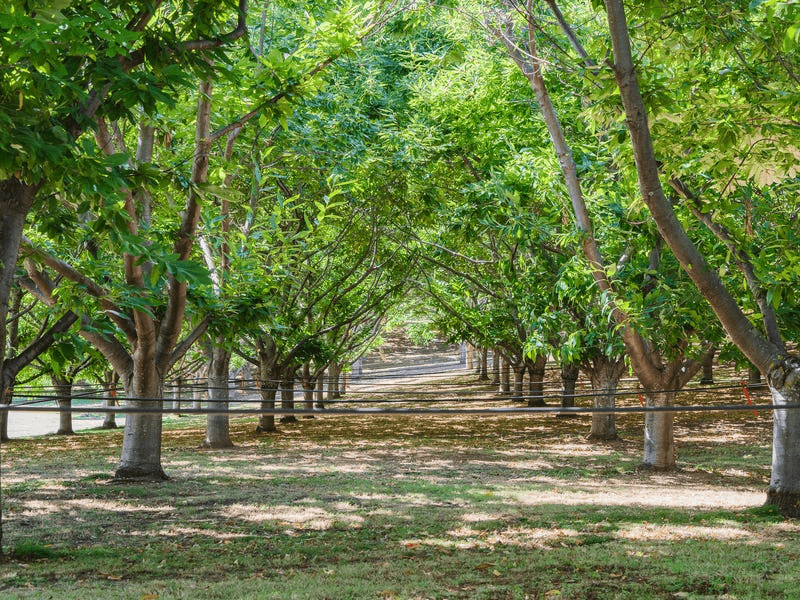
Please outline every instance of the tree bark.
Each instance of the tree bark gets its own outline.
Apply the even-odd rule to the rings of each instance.
[[[610,359],[605,356],[599,356],[588,364],[584,364],[584,368],[588,374],[592,385],[593,397],[593,407],[598,408],[608,408],[613,409],[615,405],[615,396],[618,383],[624,372],[625,366],[624,355]],[[592,414],[591,428],[587,439],[601,441],[608,441],[618,439],[615,414],[614,412],[603,413],[597,412]]]
[[[340,385],[340,380],[342,373],[341,363],[335,362],[330,365],[328,380],[328,399],[329,401],[341,398]]]
[[[772,467],[771,479],[767,497],[767,503],[778,507],[782,514],[791,517],[800,517],[800,434],[800,410],[779,409],[774,411]],[[779,406],[800,403],[800,360],[796,357],[788,357],[768,373],[773,403]]]
[[[203,446],[209,448],[230,448],[234,446],[230,436],[229,414],[216,413],[216,411],[228,411],[230,397],[228,379],[231,355],[231,351],[226,349],[222,344],[222,340],[216,339],[212,345],[209,355],[209,362],[207,372],[209,407],[215,413],[208,413],[206,421],[206,434]]]
[[[105,406],[111,408],[117,406],[117,389],[118,377],[112,369],[106,372],[102,382],[105,398]],[[117,429],[117,424],[114,412],[107,412],[102,425],[102,429]]]
[[[544,381],[546,370],[546,366],[548,358],[546,354],[540,354],[535,360],[525,359],[527,365],[529,376],[529,390],[528,407],[539,407],[546,406],[544,398]]]
[[[72,404],[72,390],[73,382],[69,375],[53,373],[51,377],[59,409],[59,426],[56,435],[74,435],[73,423],[71,410]]]
[[[674,471],[676,467],[676,460],[673,431],[674,427],[674,413],[666,411],[645,412],[644,445],[644,456],[641,468],[658,471]],[[672,391],[657,391],[646,395],[646,407],[672,407],[676,393]]]
[[[281,376],[278,364],[278,351],[274,340],[269,336],[264,335],[257,340],[257,344],[259,364],[259,384],[261,400],[261,411],[274,411],[278,387]],[[256,432],[276,432],[275,414],[260,414]]]
[[[494,347],[492,354],[492,370],[491,385],[499,386],[501,381],[500,372],[500,355],[498,349]]]
[[[713,372],[713,364],[716,350],[706,353],[701,363],[702,369],[702,376],[700,382],[701,384],[710,385],[714,383]]]
[[[760,386],[762,383],[762,377],[761,372],[758,368],[751,364],[748,369],[748,386]]]
[[[514,401],[524,401],[524,385],[525,365],[524,361],[521,360],[513,365],[514,379],[513,393],[511,399]]]
[[[285,410],[295,410],[294,394],[295,380],[295,367],[290,366],[285,368],[281,380],[281,386],[280,390],[281,396],[281,408]],[[288,414],[280,418],[280,423],[292,423],[297,421],[296,415]]]
[[[324,371],[317,375],[316,391],[315,394],[316,397],[315,408],[320,410],[324,409],[325,388],[324,385],[325,375]]]
[[[502,363],[501,367],[499,392],[504,395],[509,395],[511,392],[510,378],[511,370],[511,364],[505,355],[501,355]]]
[[[480,349],[479,381],[489,381],[488,370],[488,349],[484,347]]]
[[[578,365],[569,363],[563,363],[561,370],[562,389],[561,398],[561,408],[573,408],[575,405],[575,397],[576,385],[580,372]],[[566,412],[558,414],[559,417],[577,416],[573,413]]]
[[[302,371],[301,385],[303,389],[304,401],[304,410],[311,411],[313,410],[316,387],[316,379],[312,377],[309,363],[305,363],[303,366]],[[303,419],[314,419],[313,415],[304,415]]]
[[[154,373],[148,374],[141,369],[136,369],[133,377],[125,387],[126,397],[126,406],[143,412],[127,413],[120,461],[115,473],[115,478],[119,480],[164,480],[169,479],[161,466],[162,401],[162,378]]]

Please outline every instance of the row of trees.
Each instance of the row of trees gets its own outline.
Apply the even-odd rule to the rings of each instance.
[[[10,402],[16,380],[51,348],[47,363],[63,377],[92,351],[104,357],[96,371],[106,381],[117,375],[129,405],[143,410],[128,417],[117,477],[162,478],[160,409],[164,380],[192,347],[207,356],[210,399],[224,409],[232,356],[258,366],[264,409],[274,407],[276,386],[297,376],[311,390],[322,372],[362,353],[392,310],[421,313],[439,332],[497,351],[521,375],[527,368],[536,390],[551,356],[568,372],[581,367],[593,382],[598,406],[610,405],[627,360],[652,406],[671,406],[675,394],[714,354],[745,357],[767,376],[776,405],[797,402],[800,364],[785,349],[798,330],[795,286],[800,270],[797,236],[797,16],[792,3],[700,2],[675,12],[657,2],[622,3],[461,1],[430,6],[404,2],[271,3],[93,3],[77,0],[64,7],[17,1],[3,18],[0,127],[0,402]],[[800,490],[800,412],[777,410],[770,501],[796,515]],[[644,463],[658,469],[675,468],[671,412],[647,414]],[[208,415],[207,444],[230,445],[226,415]],[[598,438],[614,437],[613,418],[597,415],[591,432]],[[258,423],[265,432],[276,427],[267,414]]]

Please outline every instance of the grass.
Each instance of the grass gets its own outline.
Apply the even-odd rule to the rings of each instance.
[[[281,427],[279,435],[255,435],[255,419],[234,419],[232,429],[237,448],[224,451],[202,450],[202,419],[170,419],[165,427],[163,463],[172,480],[154,484],[116,484],[112,480],[122,433],[97,430],[68,438],[32,438],[4,444],[2,460],[5,563],[0,564],[1,598],[264,599],[505,599],[800,598],[794,565],[800,552],[800,524],[785,520],[763,504],[769,474],[771,421],[766,414],[679,414],[675,431],[682,470],[669,474],[640,472],[642,418],[631,414],[618,419],[623,442],[587,443],[588,417],[561,419],[546,416],[430,417],[323,417]]]

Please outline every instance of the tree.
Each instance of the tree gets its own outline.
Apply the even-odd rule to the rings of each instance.
[[[675,469],[675,456],[673,436],[673,413],[664,409],[672,405],[676,391],[684,386],[700,368],[701,360],[686,356],[696,332],[701,331],[703,321],[687,312],[678,314],[681,320],[689,317],[684,333],[666,347],[654,344],[643,336],[630,312],[630,304],[620,299],[618,286],[612,282],[593,229],[592,220],[588,211],[577,167],[544,77],[536,39],[536,31],[541,28],[533,9],[533,1],[528,1],[522,13],[526,26],[526,38],[523,49],[518,46],[513,31],[513,23],[509,16],[493,15],[499,21],[489,26],[530,83],[548,130],[566,185],[581,238],[582,249],[595,282],[608,303],[612,315],[619,327],[630,360],[640,382],[647,393],[648,404],[660,410],[646,412],[645,429],[644,467],[662,470]],[[658,272],[663,264],[658,240],[654,240],[649,257],[649,271]],[[580,56],[587,56],[568,27],[560,21],[571,42],[578,47]],[[705,343],[705,352],[712,352],[714,345]],[[584,59],[590,67],[594,64]]]
[[[754,364],[766,375],[775,405],[784,406],[800,402],[800,359],[788,353],[779,331],[774,311],[769,303],[758,303],[764,330],[760,332],[746,316],[742,308],[689,236],[679,220],[661,185],[661,175],[651,137],[647,111],[641,92],[631,46],[625,9],[619,0],[605,0],[609,32],[614,51],[613,69],[619,88],[625,112],[643,202],[647,205],[663,237],[683,268],[706,299],[731,339]],[[776,409],[774,418],[772,475],[766,502],[776,505],[788,516],[800,516],[800,410]],[[758,295],[760,281],[752,281],[751,262],[740,252],[737,261],[753,291]]]

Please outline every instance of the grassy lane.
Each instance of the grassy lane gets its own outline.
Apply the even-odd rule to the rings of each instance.
[[[762,507],[769,472],[771,422],[767,415],[710,413],[678,416],[676,432],[681,471],[672,474],[640,473],[642,418],[636,414],[619,417],[622,441],[600,445],[585,441],[589,417],[562,419],[551,416],[435,417],[321,417],[283,426],[280,434],[257,436],[253,418],[233,421],[235,450],[202,451],[203,421],[193,418],[168,420],[163,465],[173,479],[162,483],[116,484],[111,479],[121,441],[121,432],[91,431],[69,438],[35,438],[4,444],[2,458],[4,533],[9,560],[0,566],[1,598],[130,598],[138,600],[164,598],[386,599],[663,598],[800,598],[794,566],[800,550],[800,526]]]

